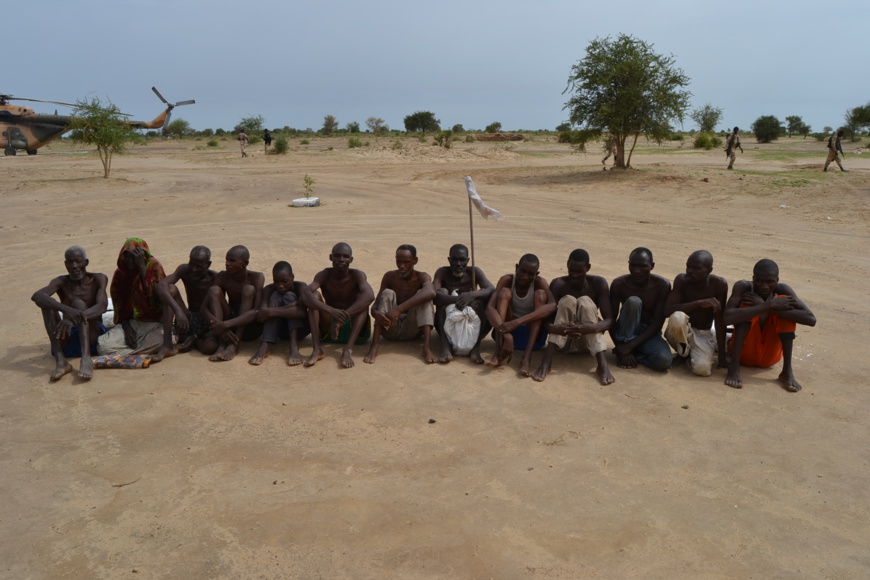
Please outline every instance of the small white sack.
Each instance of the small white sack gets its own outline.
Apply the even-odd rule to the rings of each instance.
[[[473,309],[469,306],[464,307],[461,311],[457,309],[455,305],[451,304],[446,307],[446,319],[444,325],[445,334],[453,349],[454,354],[462,356],[467,356],[476,344],[479,334],[481,326],[481,322],[478,316]]]

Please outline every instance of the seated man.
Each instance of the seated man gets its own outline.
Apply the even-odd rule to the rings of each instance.
[[[106,290],[109,281],[104,274],[87,272],[88,260],[84,249],[78,246],[72,246],[65,251],[64,262],[68,274],[55,278],[45,287],[35,292],[31,299],[41,308],[45,328],[50,341],[52,354],[55,358],[56,368],[50,376],[51,381],[56,381],[73,370],[67,358],[82,357],[78,374],[81,379],[90,379],[93,375],[93,363],[90,355],[96,354],[97,337],[106,330],[100,322],[101,315],[106,311],[108,302]],[[59,297],[59,301],[51,297],[55,294]]]
[[[429,275],[424,272],[418,272],[414,268],[418,261],[416,249],[413,245],[405,244],[398,247],[395,258],[398,269],[384,274],[379,292],[372,308],[372,315],[375,320],[375,326],[369,351],[363,362],[373,364],[378,354],[381,335],[391,340],[412,340],[423,334],[424,339],[423,356],[428,364],[438,361],[430,349],[431,331],[434,323],[433,306],[435,291]]]
[[[629,257],[629,274],[616,278],[611,285],[610,293],[611,311],[618,314],[616,321],[610,328],[611,337],[615,345],[614,352],[619,368],[636,368],[638,364],[663,372],[669,369],[672,363],[672,356],[669,346],[660,334],[664,321],[664,306],[671,289],[669,281],[651,272],[654,267],[653,255],[649,249],[641,247],[632,251]]]
[[[792,353],[796,324],[815,326],[816,318],[809,308],[799,299],[793,289],[778,280],[779,272],[776,262],[765,258],[754,265],[752,282],[740,280],[734,286],[724,312],[724,322],[735,327],[729,345],[732,355],[725,384],[734,388],[743,388],[740,372],[740,365],[768,368],[783,359],[783,368],[778,378],[788,392],[798,392],[802,387],[795,379],[792,368]]]
[[[596,359],[597,365],[596,371],[602,385],[612,384],[615,380],[611,373],[605,357],[607,346],[604,334],[610,327],[612,323],[611,307],[607,280],[601,276],[587,275],[591,266],[588,253],[582,249],[576,249],[569,255],[567,263],[568,275],[554,279],[550,287],[557,304],[555,319],[545,327],[549,336],[547,350],[539,368],[531,377],[537,381],[543,381],[551,369],[553,355],[556,349],[562,352],[575,353],[585,348]],[[601,318],[597,315],[600,309]]]
[[[484,361],[480,354],[480,343],[490,330],[485,311],[494,287],[480,268],[475,266],[472,270],[468,269],[469,252],[467,247],[461,244],[456,244],[450,248],[448,260],[450,265],[441,267],[435,273],[433,283],[436,294],[434,301],[436,307],[435,320],[435,327],[441,338],[441,354],[438,362],[446,363],[452,360],[459,337],[451,335],[450,331],[444,328],[449,312],[465,313],[470,324],[476,321],[479,325],[476,340],[468,355],[475,363],[482,364]]]
[[[494,368],[510,361],[514,350],[524,350],[520,371],[525,376],[530,376],[531,358],[532,351],[541,349],[546,341],[546,332],[542,327],[544,320],[556,310],[555,299],[546,280],[538,275],[539,269],[539,259],[534,254],[524,254],[515,267],[515,273],[502,276],[499,280],[487,306],[486,315],[493,328],[492,335],[496,342],[496,349],[487,365]]]
[[[713,267],[713,256],[704,249],[690,254],[686,264],[686,272],[677,276],[664,308],[664,315],[669,317],[664,337],[676,353],[674,364],[686,362],[693,373],[699,376],[710,376],[714,368],[727,368],[727,358],[725,350],[725,327],[723,316],[728,288],[727,282],[724,278],[711,274]],[[712,329],[715,320],[715,337]],[[716,355],[718,351],[718,367]]]
[[[200,311],[208,290],[212,285],[216,272],[210,269],[212,255],[208,247],[196,246],[190,251],[188,264],[180,264],[173,273],[159,281],[156,292],[164,305],[164,344],[152,360],[159,361],[166,357],[173,356],[179,352],[187,352],[195,346],[202,353],[204,335],[209,331],[209,326],[202,317]],[[178,281],[183,282],[187,298],[187,307],[177,287]],[[173,320],[179,343],[177,347],[173,344]]]
[[[212,334],[206,335],[203,347],[205,353],[211,352],[210,361],[230,361],[236,356],[240,340],[251,341],[260,337],[262,328],[257,321],[257,308],[260,304],[265,280],[263,273],[248,270],[249,252],[245,246],[237,245],[228,250],[225,260],[225,270],[216,275],[203,303],[201,313],[210,326]]]
[[[279,261],[274,266],[272,271],[273,283],[264,287],[257,320],[264,324],[261,344],[257,352],[249,361],[250,365],[258,366],[270,355],[270,347],[280,339],[290,339],[290,350],[287,364],[292,367],[303,363],[298,348],[298,341],[308,335],[316,325],[314,314],[308,307],[312,300],[311,293],[306,284],[294,281],[292,266],[287,261]],[[316,361],[323,356],[316,331],[312,336],[314,348],[310,360]]]
[[[140,238],[127,238],[119,254],[116,270],[111,281],[110,292],[114,308],[114,321],[116,326],[98,339],[98,351],[100,355],[113,354],[147,354],[156,353],[163,342],[163,304],[156,292],[159,281],[165,277],[162,265],[152,254],[146,242]]]
[[[352,248],[346,243],[335,244],[329,257],[333,266],[320,271],[309,286],[309,290],[315,294],[319,289],[321,295],[314,294],[310,307],[318,323],[311,328],[318,328],[320,342],[345,344],[340,363],[343,368],[353,368],[352,349],[355,344],[363,344],[371,335],[369,308],[374,299],[374,293],[364,272],[349,267],[353,261]],[[323,357],[322,350],[316,359],[313,355],[304,366],[310,366]]]

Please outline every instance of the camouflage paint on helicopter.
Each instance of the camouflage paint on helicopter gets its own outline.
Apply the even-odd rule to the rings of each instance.
[[[70,116],[37,114],[32,108],[8,104],[9,100],[17,100],[50,103],[73,107],[77,105],[61,102],[22,98],[15,99],[10,95],[0,94],[0,145],[6,155],[16,155],[18,150],[24,150],[30,155],[37,154],[37,149],[56,139],[68,131],[74,117]],[[158,129],[169,123],[172,109],[178,106],[194,104],[194,100],[182,101],[172,104],[168,103],[155,87],[151,87],[153,91],[168,107],[150,122],[140,121],[124,121],[134,128]]]

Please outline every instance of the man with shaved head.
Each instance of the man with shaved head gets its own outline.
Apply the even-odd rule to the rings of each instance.
[[[773,260],[763,259],[756,263],[751,282],[742,280],[735,283],[724,313],[724,322],[735,327],[729,346],[732,353],[725,384],[734,388],[742,388],[743,384],[740,372],[740,365],[767,368],[782,360],[783,368],[778,378],[788,392],[798,392],[802,387],[795,379],[792,368],[792,354],[796,325],[816,326],[816,318],[810,309],[803,303],[790,286],[779,282],[779,268]]]
[[[217,273],[211,269],[211,250],[204,246],[196,246],[190,251],[188,263],[179,265],[173,273],[159,281],[156,292],[164,305],[164,344],[152,359],[159,361],[166,357],[173,356],[179,352],[186,352],[195,347],[202,352],[205,345],[203,340],[210,327],[202,317],[200,311],[208,291]],[[183,283],[187,299],[186,305],[177,287],[179,280]],[[173,344],[173,321],[178,339],[178,346]]]
[[[651,250],[640,246],[631,252],[628,263],[629,273],[613,280],[610,290],[611,310],[614,315],[618,315],[610,330],[611,337],[615,345],[614,351],[619,368],[635,368],[640,364],[658,371],[667,371],[673,362],[670,349],[661,335],[661,330],[664,323],[664,306],[671,289],[669,281],[662,277],[651,273],[655,265]]]
[[[107,310],[108,301],[107,292],[108,279],[104,274],[87,272],[88,260],[85,250],[77,245],[66,249],[64,261],[68,274],[54,279],[45,287],[35,292],[31,299],[41,308],[45,327],[56,363],[56,368],[49,378],[54,382],[73,370],[67,358],[82,357],[78,376],[83,379],[91,379],[93,375],[92,354],[96,354],[97,338],[105,329],[100,322],[101,315]],[[55,293],[60,300],[52,298]]]
[[[315,316],[316,323],[312,328],[312,332],[319,332],[321,343],[338,343],[344,345],[340,363],[342,368],[351,368],[356,365],[352,357],[353,345],[366,343],[371,334],[371,323],[369,315],[369,308],[374,299],[374,293],[364,272],[350,267],[353,261],[353,254],[351,246],[343,241],[334,245],[329,256],[332,266],[320,271],[309,286],[309,290],[314,294],[310,306]],[[324,356],[318,345],[304,366],[312,366]]]
[[[692,253],[687,260],[685,272],[677,276],[665,304],[664,315],[669,317],[665,337],[669,344],[676,352],[675,364],[686,362],[693,373],[699,376],[710,376],[714,368],[727,368],[727,359],[725,345],[725,325],[723,320],[724,306],[727,300],[728,284],[724,278],[711,274],[713,267],[713,257],[707,250],[699,250]],[[715,321],[715,336],[713,331]]]
[[[238,354],[238,342],[255,340],[261,336],[262,325],[257,322],[258,308],[260,304],[265,280],[263,273],[248,270],[249,252],[245,246],[237,245],[228,250],[225,260],[225,270],[216,275],[208,291],[202,307],[202,315],[210,326],[211,334],[206,336],[203,351],[212,353],[208,360],[215,361],[230,361]]]

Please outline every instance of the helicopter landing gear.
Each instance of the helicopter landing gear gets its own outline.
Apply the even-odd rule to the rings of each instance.
[[[4,151],[5,155],[8,156],[12,156],[16,155],[17,152],[15,148],[11,146],[7,146]]]
[[[38,151],[37,149],[28,149],[26,151],[28,155],[36,155]]]

